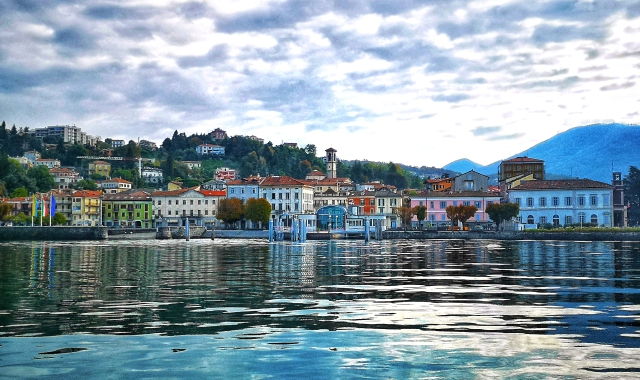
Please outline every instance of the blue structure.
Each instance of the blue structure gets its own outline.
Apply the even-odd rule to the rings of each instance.
[[[345,230],[345,220],[348,213],[347,209],[343,206],[330,205],[319,208],[316,214],[317,216],[317,225],[318,229],[323,230]]]

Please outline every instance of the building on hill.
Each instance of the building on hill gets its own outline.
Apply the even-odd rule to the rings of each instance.
[[[186,165],[191,170],[201,169],[202,165],[202,161],[182,161],[182,163]]]
[[[256,141],[260,143],[264,143],[264,139],[256,136],[254,135],[250,135],[252,136],[246,136],[246,138],[251,140]]]
[[[72,193],[72,212],[71,214],[70,225],[77,226],[101,226],[101,213],[102,209],[101,205],[102,195],[102,191],[78,190]]]
[[[475,206],[477,209],[477,213],[466,222],[487,226],[490,221],[488,214],[486,214],[486,206],[493,203],[500,203],[500,196],[498,193],[485,191],[456,191],[458,192],[426,191],[411,197],[410,207],[413,208],[417,206],[426,206],[426,223],[432,227],[447,227],[451,226],[451,221],[447,215],[446,208],[450,206],[457,206],[461,205],[468,206]],[[418,226],[418,221],[415,215],[413,219],[414,226]]]
[[[97,137],[88,135],[78,127],[69,125],[57,125],[53,126],[48,126],[44,128],[36,128],[28,132],[37,138],[42,139],[45,137],[58,137],[62,139],[63,143],[68,144],[75,144],[96,146],[95,145],[97,141]]]
[[[88,172],[89,176],[96,174],[108,178],[111,176],[111,166],[108,162],[100,160],[92,161],[88,166]]]
[[[223,140],[227,138],[227,132],[219,128],[216,128],[216,129],[209,133],[209,135],[212,139],[217,140]]]
[[[117,139],[113,139],[112,138],[111,143],[112,148],[117,148],[125,146],[126,144],[125,140]]]
[[[227,184],[225,181],[214,179],[211,180],[206,182],[200,185],[200,189],[198,190],[226,190],[227,186]]]
[[[424,182],[425,186],[429,191],[440,192],[447,192],[451,190],[453,185],[453,180],[447,176],[446,177],[433,179],[429,179]]]
[[[143,167],[141,176],[144,181],[148,184],[161,184],[163,181],[163,173],[162,169],[158,168],[148,167]]]
[[[104,194],[102,201],[102,225],[110,227],[137,228],[153,228],[153,203],[151,195],[147,192],[140,190],[130,190],[122,192],[109,194]]]
[[[291,147],[292,148],[296,148],[298,147],[297,143],[285,142],[284,141],[283,146]]]
[[[523,174],[533,174],[534,179],[539,180],[545,180],[545,164],[543,160],[526,157],[522,157],[518,157],[502,161],[499,167],[498,180],[501,181]]]
[[[454,191],[487,191],[489,184],[489,176],[484,175],[475,171],[474,169],[453,178],[452,186]]]
[[[36,161],[37,160],[41,158],[41,156],[39,152],[35,151],[26,151],[23,156],[29,160],[32,165],[34,165]]]
[[[140,140],[138,144],[138,146],[142,149],[149,151],[156,151],[158,148],[156,143],[146,140]]]
[[[521,223],[525,224],[527,228],[534,228],[538,225],[550,224],[556,227],[563,226],[592,224],[596,226],[613,227],[613,194],[614,186],[601,182],[588,179],[571,179],[569,180],[546,180],[526,181],[508,191],[509,201],[520,205],[520,213],[517,219]]]
[[[109,180],[105,180],[98,183],[98,187],[102,189],[105,194],[114,194],[120,192],[126,191],[132,189],[132,182],[125,180],[121,178],[114,178]]]
[[[67,189],[71,186],[77,183],[82,178],[78,172],[73,168],[61,167],[58,167],[50,169],[50,173],[53,177],[54,181],[56,185],[59,190],[63,189]]]
[[[277,217],[295,214],[309,214],[314,212],[313,200],[314,192],[313,187],[308,185],[303,181],[286,176],[269,176],[264,178],[260,185],[260,195],[271,203],[272,207],[272,217]]]
[[[201,155],[224,155],[225,153],[225,148],[221,146],[212,144],[202,144],[196,147],[196,153],[197,153]]]
[[[38,158],[35,162],[34,166],[45,166],[50,169],[54,168],[58,168],[61,166],[61,162],[57,159],[42,158]]]
[[[237,177],[237,170],[226,167],[220,167],[222,168],[217,168],[215,172],[215,178],[216,180],[225,181],[232,181],[236,179]]]

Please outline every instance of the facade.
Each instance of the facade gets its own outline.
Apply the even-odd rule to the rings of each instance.
[[[102,200],[102,224],[109,227],[146,228],[153,228],[153,204],[151,195],[145,191],[137,190],[132,190],[113,194],[105,194]]]
[[[66,189],[70,186],[78,182],[82,178],[78,172],[72,168],[61,167],[56,168],[50,169],[50,173],[53,177],[55,183],[58,189]]]
[[[271,203],[272,207],[272,217],[287,214],[308,214],[314,212],[313,203],[313,188],[302,181],[286,176],[269,176],[263,179],[259,189],[260,195]]]
[[[426,186],[428,190],[438,192],[446,192],[451,190],[453,185],[452,179],[448,177],[433,179],[429,179],[425,182],[425,186]]]
[[[44,128],[36,128],[30,131],[36,138],[53,137],[60,137],[64,143],[72,144],[91,145],[95,145],[96,139],[95,137],[88,135],[78,127],[69,125],[57,125],[55,126],[48,126]]]
[[[71,203],[72,210],[69,224],[75,226],[101,226],[101,200],[102,192],[98,191],[92,191],[84,190],[82,191],[76,191],[72,193],[72,205]]]
[[[548,223],[556,226],[583,225],[588,224],[609,227],[613,226],[613,186],[602,182],[585,179],[574,179],[570,180],[551,180],[527,181],[508,191],[509,202],[520,204],[520,213],[518,217],[519,222],[527,225],[527,228],[535,228],[535,225]]]
[[[132,183],[128,181],[124,180],[120,178],[114,178],[114,179],[102,181],[98,186],[103,189],[105,194],[114,194],[120,192],[126,191],[132,189]]]
[[[215,140],[222,140],[227,138],[227,132],[219,128],[217,128],[211,132],[210,133],[209,135]]]
[[[232,181],[236,179],[237,177],[237,170],[225,167],[221,168],[217,168],[215,174],[215,178],[216,180],[225,181]]]
[[[58,159],[49,159],[37,158],[35,162],[35,166],[41,166],[39,165],[45,166],[50,169],[54,168],[58,168],[62,165]]]
[[[349,196],[349,192],[345,191],[337,191],[332,188],[330,188],[322,192],[314,191],[314,209],[317,210],[325,206],[339,206],[346,207],[348,204]]]
[[[394,228],[398,227],[398,218],[396,210],[398,207],[402,207],[403,204],[402,199],[402,195],[387,189],[383,189],[375,192],[376,210],[376,214],[385,216],[384,225],[387,228]]]
[[[545,168],[544,161],[542,160],[526,157],[518,157],[502,161],[499,167],[499,171],[498,180],[500,181],[523,174],[533,174],[534,179],[539,180],[544,180],[545,176]]]
[[[372,215],[376,214],[376,207],[375,192],[373,191],[366,190],[362,191],[357,191],[349,193],[348,198],[348,206],[356,211],[352,214],[363,216],[361,215]]]
[[[224,155],[225,153],[225,148],[221,146],[212,144],[202,144],[196,147],[196,153],[203,155]]]
[[[113,148],[117,148],[125,146],[126,144],[124,140],[111,140],[111,145]]]
[[[214,179],[209,181],[208,181],[200,185],[200,190],[226,190],[227,186],[227,183],[223,181]]]
[[[71,225],[72,221],[72,212],[73,198],[73,194],[76,190],[64,189],[59,189],[59,190],[51,192],[56,201],[56,211],[62,214],[67,220],[67,225]]]
[[[111,174],[111,164],[105,161],[97,160],[99,161],[94,161],[88,164],[88,173],[90,176],[94,174],[97,174],[104,177],[109,178]]]
[[[244,203],[251,198],[259,198],[265,194],[261,193],[260,185],[264,179],[260,177],[248,177],[250,178],[236,180],[227,182],[226,185],[227,197],[231,199],[231,198],[235,198],[240,199]]]
[[[624,187],[625,189],[623,178],[621,172],[614,172],[612,184],[614,188],[613,191],[613,205],[614,211],[613,225],[616,227],[628,227],[628,209],[625,203],[624,198]]]
[[[410,207],[413,208],[417,206],[426,206],[426,223],[432,227],[447,226],[451,225],[451,220],[447,217],[446,208],[449,206],[456,206],[460,205],[471,206],[475,206],[478,210],[475,215],[465,223],[476,223],[485,224],[490,222],[489,218],[485,211],[487,205],[494,203],[500,203],[500,195],[496,193],[484,191],[437,192],[432,190],[431,192],[424,192],[416,196],[411,199]],[[418,223],[417,219],[414,215],[412,223]]]
[[[201,161],[182,161],[182,163],[186,165],[190,170],[201,169],[202,163]]]
[[[526,181],[531,181],[535,180],[533,173],[529,173],[525,174],[522,174],[499,181],[499,191],[501,195],[505,198],[507,193],[510,189],[518,186],[522,183]]]
[[[473,170],[467,172],[457,176],[453,178],[453,191],[487,191],[489,186],[489,177]]]
[[[149,184],[159,184],[163,182],[163,173],[162,169],[158,168],[143,167],[142,170],[142,174],[141,176],[144,181]]]
[[[190,225],[195,225],[202,226],[214,223],[218,205],[220,199],[223,198],[224,191],[212,191],[204,190],[198,191],[192,188],[181,189],[168,191],[157,191],[152,194],[154,213],[154,217],[156,226],[184,226],[188,218]]]

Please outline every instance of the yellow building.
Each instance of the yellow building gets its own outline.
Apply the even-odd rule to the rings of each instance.
[[[105,177],[109,178],[110,176],[111,166],[108,162],[102,161],[95,161],[90,163],[88,167],[88,171],[89,175],[98,174]]]

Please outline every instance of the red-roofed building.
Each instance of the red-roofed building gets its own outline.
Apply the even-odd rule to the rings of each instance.
[[[125,180],[121,178],[113,178],[113,179],[101,181],[98,185],[101,189],[102,188],[105,194],[114,194],[120,192],[127,191],[132,189],[132,182]]]
[[[70,225],[81,226],[101,226],[101,217],[102,205],[101,203],[102,191],[81,190],[72,192],[72,208]]]
[[[220,200],[225,198],[225,190],[197,190],[194,188],[181,189],[168,191],[156,191],[152,195],[156,226],[183,226],[188,217],[190,225],[205,226],[214,223],[218,205]]]
[[[272,216],[287,214],[308,214],[314,212],[313,200],[314,188],[303,181],[286,176],[269,176],[264,179],[260,185],[260,195],[271,203],[272,207]]]
[[[58,189],[67,189],[70,185],[78,182],[81,178],[78,172],[74,169],[63,167],[55,167],[50,169],[50,173],[53,177]]]

